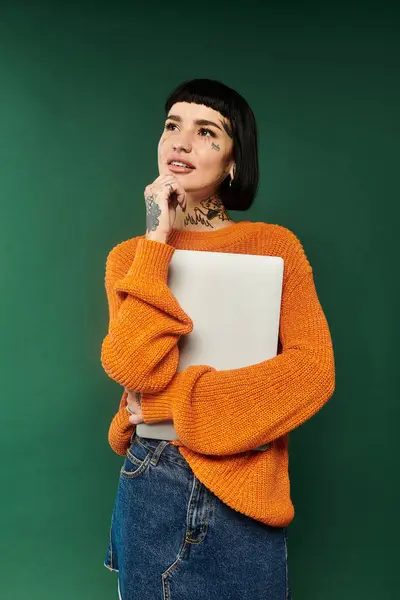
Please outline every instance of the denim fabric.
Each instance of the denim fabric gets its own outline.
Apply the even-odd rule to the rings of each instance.
[[[118,592],[123,600],[290,600],[287,563],[287,528],[270,527],[230,508],[205,487],[197,478],[177,448],[165,441],[139,437],[134,431],[128,452],[121,469],[111,523],[109,541],[104,565],[109,569],[118,572]]]

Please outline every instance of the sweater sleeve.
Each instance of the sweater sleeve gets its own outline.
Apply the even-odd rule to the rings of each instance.
[[[215,455],[229,455],[250,450],[279,438],[300,425],[316,413],[333,394],[335,386],[334,354],[329,328],[317,295],[311,267],[304,254],[296,268],[291,270],[290,280],[284,288],[282,297],[279,332],[282,352],[276,356],[260,363],[243,368],[219,371],[208,365],[190,366],[184,371],[175,374],[166,388],[155,394],[143,393],[141,405],[144,422],[149,423],[172,419],[180,442],[197,453]]]
[[[193,322],[183,310],[169,289],[167,283],[169,264],[175,249],[167,244],[140,237],[138,240],[133,261],[129,265],[129,260],[121,245],[114,248],[107,257],[106,266],[105,284],[109,308],[109,325],[108,332],[102,343],[101,352],[101,363],[108,376],[128,389],[137,391],[154,393],[166,387],[175,373],[178,365],[179,355],[177,343],[181,335],[190,333],[193,329]]]
[[[129,421],[129,414],[126,409],[128,392],[124,389],[120,403],[118,412],[115,415],[110,425],[108,435],[108,441],[113,451],[120,455],[126,455],[126,452],[130,445],[131,436],[136,426]]]

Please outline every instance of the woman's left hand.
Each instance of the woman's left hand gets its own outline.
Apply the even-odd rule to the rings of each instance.
[[[140,403],[140,393],[124,388],[128,392],[127,403],[127,409],[129,408],[128,412],[132,413],[129,418],[129,421],[133,424],[138,424],[144,422],[142,417],[142,413]]]

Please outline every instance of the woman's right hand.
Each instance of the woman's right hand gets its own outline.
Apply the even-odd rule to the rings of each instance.
[[[176,207],[179,204],[184,212],[186,209],[186,192],[180,183],[174,175],[168,174],[157,177],[154,182],[146,186],[144,193],[146,208],[146,239],[149,239],[166,243],[169,234],[173,226],[176,216]]]

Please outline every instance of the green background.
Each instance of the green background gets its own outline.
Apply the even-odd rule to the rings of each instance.
[[[106,376],[100,364],[100,347],[109,322],[103,281],[106,256],[115,244],[145,232],[144,187],[158,176],[156,150],[163,125],[165,96],[181,81],[199,76],[219,79],[242,93],[254,110],[259,127],[261,183],[255,205],[246,213],[231,213],[233,218],[278,223],[292,229],[302,242],[313,268],[317,291],[331,329],[336,359],[336,392],[325,408],[291,435],[291,478],[296,517],[289,530],[289,563],[294,600],[398,599],[398,479],[397,442],[398,396],[395,333],[396,232],[398,225],[399,91],[399,12],[394,3],[258,3],[249,1],[241,5],[206,2],[191,4],[101,2],[97,3],[0,3],[0,105],[1,375],[1,597],[10,600],[103,600],[116,598],[116,575],[102,566],[121,461],[107,445],[108,425],[120,402],[121,387]]]

